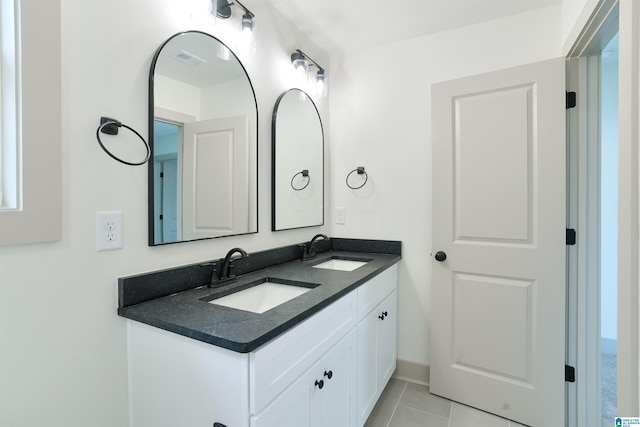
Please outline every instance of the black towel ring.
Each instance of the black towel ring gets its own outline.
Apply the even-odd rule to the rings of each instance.
[[[291,182],[291,187],[296,191],[300,191],[304,189],[308,186],[310,182],[310,178],[309,171],[305,169],[297,173],[292,177]],[[295,179],[298,175],[302,175],[302,177],[306,177],[307,181],[305,185],[301,187],[295,187],[293,183]]]
[[[350,188],[356,190],[361,188],[366,184],[368,179],[368,175],[366,172],[364,167],[357,167],[357,168],[353,170],[347,175],[346,180],[346,185]],[[350,176],[355,172],[357,172],[358,176],[364,174],[364,182],[359,186],[355,187],[349,184],[349,180]]]
[[[145,140],[136,130],[114,119],[105,117],[101,117],[100,124],[96,132],[96,138],[101,148],[112,158],[124,164],[132,166],[137,166],[145,164],[150,159],[151,151],[149,144]],[[129,130],[139,137],[144,144],[146,149],[146,155],[144,160],[140,162],[130,162],[120,159],[109,151],[102,142],[100,137],[100,133],[104,133],[110,135],[118,135],[118,127],[123,127]]]

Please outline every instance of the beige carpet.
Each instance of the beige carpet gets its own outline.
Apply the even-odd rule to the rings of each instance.
[[[622,414],[617,414],[617,400],[616,396],[617,390],[617,356],[603,353],[601,356],[601,401],[602,427],[615,427],[615,417]]]

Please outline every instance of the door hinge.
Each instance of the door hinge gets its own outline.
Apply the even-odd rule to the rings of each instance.
[[[576,92],[566,92],[566,109],[570,109],[576,107],[577,103],[577,96]]]
[[[575,368],[571,366],[567,365],[565,365],[565,381],[568,382],[575,382]]]
[[[576,243],[576,230],[574,229],[567,228],[566,231],[566,245],[575,245]]]
[[[159,216],[160,221],[161,220],[163,220],[163,216],[161,213]]]
[[[159,177],[162,178],[164,178],[164,172],[160,172],[160,173]]]

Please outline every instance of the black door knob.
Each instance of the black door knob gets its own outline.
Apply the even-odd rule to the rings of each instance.
[[[324,381],[322,380],[316,380],[315,382],[315,386],[316,386],[320,389],[322,389],[324,385]]]
[[[435,259],[440,262],[445,261],[447,256],[445,252],[441,251],[437,251],[435,255]]]
[[[324,372],[324,376],[328,378],[329,379],[331,379],[333,375],[333,372],[330,370]]]

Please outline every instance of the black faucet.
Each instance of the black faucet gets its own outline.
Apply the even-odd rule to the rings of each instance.
[[[324,239],[325,240],[329,240],[329,239],[326,235],[322,234],[316,234],[309,242],[305,243],[302,258],[302,260],[306,260],[314,258],[316,254],[314,250],[314,245],[316,241],[320,238]]]
[[[232,274],[232,261],[231,257],[236,253],[240,254],[240,259],[248,256],[247,252],[240,248],[232,248],[226,255],[224,259],[220,259],[218,263],[214,264],[212,272],[211,280],[209,287],[221,286],[221,285],[233,282],[236,280],[236,276]],[[219,268],[215,267],[219,264]]]

